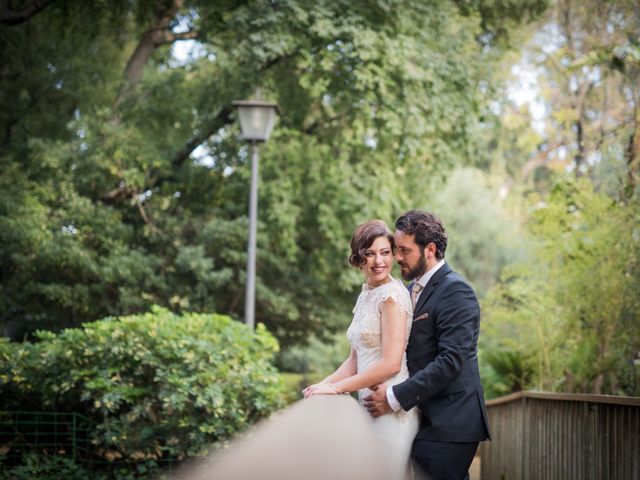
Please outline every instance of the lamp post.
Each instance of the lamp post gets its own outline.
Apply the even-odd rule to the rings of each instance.
[[[232,103],[237,109],[241,130],[241,137],[245,140],[250,142],[251,148],[251,179],[249,205],[249,224],[246,289],[245,297],[245,323],[253,329],[255,325],[255,299],[256,265],[257,212],[257,201],[259,166],[258,144],[268,140],[274,127],[278,110],[277,104],[257,99],[242,101],[236,101]]]

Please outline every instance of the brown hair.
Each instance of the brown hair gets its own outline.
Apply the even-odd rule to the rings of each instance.
[[[440,219],[433,213],[417,210],[411,210],[398,218],[395,225],[397,229],[409,235],[415,235],[415,242],[423,251],[429,243],[434,243],[436,247],[436,251],[435,255],[437,260],[443,260],[447,246],[448,237],[444,226]]]
[[[360,267],[366,263],[365,252],[374,242],[378,237],[385,237],[389,242],[393,251],[395,252],[394,238],[393,235],[385,223],[381,220],[370,220],[358,226],[350,239],[351,253],[348,260],[350,265],[357,268]]]

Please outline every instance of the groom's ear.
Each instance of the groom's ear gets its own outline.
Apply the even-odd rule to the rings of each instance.
[[[425,257],[430,257],[429,253],[433,256],[435,257],[436,251],[437,250],[436,246],[434,242],[431,242],[426,245],[424,252]]]

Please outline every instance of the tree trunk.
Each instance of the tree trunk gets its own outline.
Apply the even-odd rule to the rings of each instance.
[[[574,158],[575,166],[575,174],[576,178],[580,177],[581,175],[580,169],[584,161],[584,146],[583,129],[582,120],[580,119],[574,123],[576,134],[577,151]],[[582,113],[578,111],[579,115]]]
[[[629,139],[627,151],[627,184],[626,188],[627,192],[627,197],[632,197],[638,185],[638,178],[640,175],[640,133],[639,128],[640,120],[638,112],[639,110],[637,106],[635,108],[635,114],[634,127]]]

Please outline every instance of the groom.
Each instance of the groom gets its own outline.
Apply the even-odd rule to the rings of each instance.
[[[414,304],[413,324],[406,352],[410,378],[390,388],[380,384],[365,403],[372,416],[376,417],[401,408],[407,411],[417,406],[421,413],[421,425],[413,443],[412,456],[414,463],[432,480],[456,480],[468,478],[468,470],[480,441],[490,438],[478,368],[477,351],[480,315],[478,301],[472,289],[460,275],[452,271],[444,260],[448,237],[441,221],[432,213],[414,210],[406,213],[396,221],[395,243],[397,259],[403,278],[414,281],[411,286],[411,297]]]

